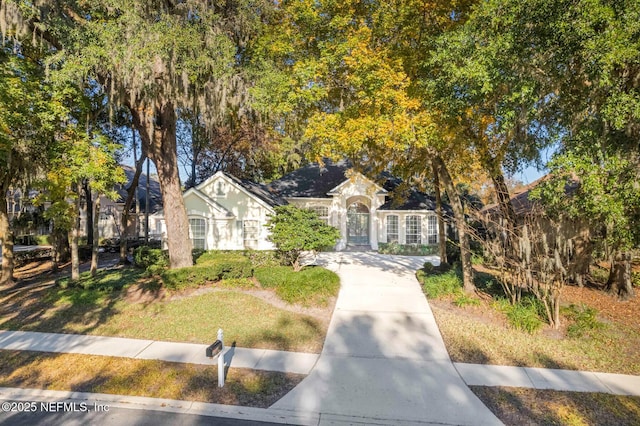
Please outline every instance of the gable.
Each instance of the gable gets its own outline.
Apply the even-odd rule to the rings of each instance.
[[[349,196],[366,195],[370,197],[377,195],[385,195],[387,191],[377,184],[358,172],[354,172],[346,174],[350,175],[345,180],[328,192],[329,195],[344,195]]]
[[[206,216],[221,218],[229,218],[234,216],[230,211],[195,188],[192,188],[184,193],[183,197],[186,209],[188,214],[202,214]]]
[[[273,206],[268,202],[269,198],[263,194],[255,194],[253,190],[262,186],[256,184],[247,188],[241,181],[222,172],[218,172],[199,185],[194,189],[213,202],[223,208],[238,219],[249,217],[261,216],[265,212],[273,213]],[[274,205],[277,202],[274,197]]]

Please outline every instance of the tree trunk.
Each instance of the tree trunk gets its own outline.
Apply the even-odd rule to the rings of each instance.
[[[624,300],[628,299],[634,296],[634,292],[631,279],[631,252],[616,251],[612,262],[610,274],[606,286],[606,290],[616,295]]]
[[[440,185],[440,180],[434,163],[432,161],[432,168],[434,183],[434,187],[436,203],[436,214],[438,219],[439,249],[440,264],[448,264],[447,255],[447,238],[444,218],[442,206],[441,190]]]
[[[92,192],[90,188],[87,179],[83,183],[83,189],[85,197],[86,223],[86,228],[85,230],[87,238],[87,244],[92,246],[94,239],[93,235],[94,231],[94,225],[93,227],[94,220],[93,199]]]
[[[2,245],[2,273],[0,279],[0,284],[4,285],[13,283],[14,259],[13,246],[14,244],[13,233],[10,226],[8,214],[7,204],[5,199],[0,199],[0,238]],[[1,188],[2,194],[7,194],[6,188]]]
[[[92,241],[92,250],[91,263],[90,270],[91,276],[95,276],[97,272],[98,268],[98,260],[99,238],[99,230],[98,223],[99,225],[100,207],[100,194],[96,194],[96,198],[93,204],[92,209],[94,214],[92,224],[93,224],[92,233],[93,240]]]
[[[80,276],[79,267],[80,263],[78,246],[79,242],[80,224],[80,197],[82,190],[80,185],[78,182],[76,189],[77,196],[75,202],[75,214],[76,216],[74,225],[69,232],[69,239],[71,250],[71,280],[73,281],[78,280]]]
[[[446,166],[444,162],[440,156],[436,154],[432,158],[434,165],[447,193],[453,209],[457,228],[459,236],[459,241],[461,256],[461,262],[463,278],[463,283],[464,291],[469,293],[475,291],[474,277],[471,260],[470,240],[466,228],[466,223],[463,206],[461,200]]]
[[[167,100],[157,99],[156,108],[150,110],[142,105],[131,109],[134,124],[140,135],[149,157],[156,164],[163,202],[164,217],[167,230],[167,241],[170,263],[170,268],[176,268],[192,266],[192,246],[189,236],[188,219],[180,186],[177,157],[176,130],[176,116],[173,104]]]
[[[120,263],[124,264],[128,263],[127,254],[128,249],[127,246],[127,239],[129,235],[127,231],[129,218],[131,207],[135,198],[136,190],[138,186],[139,180],[142,170],[142,166],[146,158],[146,153],[143,152],[140,159],[136,160],[136,169],[131,183],[127,190],[127,195],[121,217],[121,229],[122,229],[120,241]],[[137,205],[139,203],[137,199],[136,201]]]

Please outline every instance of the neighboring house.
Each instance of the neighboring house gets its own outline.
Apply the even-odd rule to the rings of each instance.
[[[159,183],[156,177],[151,176],[149,180],[149,194],[147,194],[147,175],[143,173],[139,177],[137,196],[132,205],[126,234],[131,237],[145,236],[145,214],[147,199],[149,203],[149,235],[153,238],[161,238],[161,234],[156,232],[157,228],[155,221],[156,214],[162,209],[162,200]],[[115,187],[118,197],[115,201],[101,196],[101,206],[100,219],[98,225],[100,238],[120,238],[123,233],[121,224],[124,207],[127,196],[127,189],[133,180],[136,168],[121,164],[127,178],[127,183]],[[83,209],[81,216],[81,229],[86,230],[86,210]]]
[[[425,245],[436,245],[439,240],[435,203],[431,197],[414,190],[395,202],[392,198],[396,180],[388,179],[381,186],[363,175],[352,170],[346,161],[328,162],[322,168],[317,164],[310,164],[266,185],[238,179],[220,171],[201,184],[184,192],[184,200],[189,220],[190,234],[194,247],[204,249],[272,249],[273,245],[268,240],[268,232],[265,225],[276,206],[290,204],[315,211],[321,219],[340,230],[341,237],[334,249],[341,250],[351,247],[377,250],[379,243],[396,242],[400,244]],[[157,230],[165,232],[162,216],[160,212],[156,217],[162,227]]]

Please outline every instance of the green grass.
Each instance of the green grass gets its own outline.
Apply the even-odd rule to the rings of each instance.
[[[518,330],[524,331],[530,334],[537,332],[542,327],[544,323],[540,316],[541,304],[538,300],[532,297],[526,297],[514,304],[509,303],[509,301],[505,299],[500,299],[493,304],[501,311],[504,312],[512,327]]]
[[[326,306],[331,298],[337,295],[340,286],[339,281],[339,277],[331,271],[318,267],[308,267],[298,272],[294,272],[292,268],[287,266],[278,266],[274,267],[263,267],[255,269],[255,276],[264,288],[274,288],[277,295],[282,299],[291,304],[300,304],[304,306]]]
[[[129,285],[135,282],[143,276],[144,271],[133,268],[124,268],[120,269],[107,269],[98,271],[95,276],[91,276],[90,272],[83,272],[78,280],[72,281],[70,277],[61,278],[55,282],[61,289],[74,288],[80,288],[86,290],[95,290],[99,292],[111,292],[120,290]]]
[[[581,338],[586,336],[590,336],[594,333],[605,328],[605,324],[598,321],[596,317],[597,315],[597,310],[583,304],[579,306],[574,304],[561,308],[561,313],[572,322],[567,328],[567,335],[572,338]]]
[[[416,274],[418,280],[421,284],[424,292],[429,298],[438,298],[447,295],[452,295],[459,294],[462,289],[462,281],[454,269],[443,273],[428,273],[423,270],[418,270]]]
[[[213,365],[204,365],[90,355],[70,354],[58,354],[38,352],[0,350],[0,387],[16,387],[139,396],[260,407],[266,408],[278,400],[302,380],[302,375],[232,368],[227,371],[225,387],[217,387],[217,367]]]
[[[314,317],[284,310],[242,291],[256,286],[254,279],[246,277],[224,279],[215,283],[215,288],[207,289],[205,294],[187,295],[174,294],[174,298],[156,299],[164,293],[157,281],[141,279],[145,271],[134,268],[101,271],[95,278],[86,273],[75,283],[62,279],[59,286],[37,288],[10,293],[0,293],[0,329],[100,335],[188,342],[209,343],[214,339],[218,328],[223,328],[229,343],[236,341],[238,346],[298,351],[320,352],[326,332],[326,323]],[[339,286],[337,275],[320,268],[309,268],[288,281],[284,293],[289,301],[302,301],[315,305],[325,303],[329,296],[336,294]],[[128,298],[129,287],[138,281],[135,291],[147,297]],[[302,296],[292,287],[295,283],[303,289]]]

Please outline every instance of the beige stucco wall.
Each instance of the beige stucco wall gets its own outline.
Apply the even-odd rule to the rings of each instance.
[[[225,176],[218,173],[197,188],[199,192],[194,191],[186,193],[184,198],[188,216],[192,218],[200,217],[206,220],[206,249],[240,250],[245,248],[243,229],[243,221],[258,221],[258,239],[251,248],[262,250],[274,249],[273,244],[267,241],[268,231],[264,226],[273,210],[266,204],[249,194]],[[206,201],[203,196],[208,198],[210,202]]]

